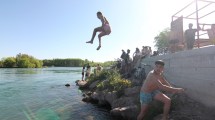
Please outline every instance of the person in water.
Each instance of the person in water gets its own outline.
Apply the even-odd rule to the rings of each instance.
[[[101,12],[97,12],[97,16],[99,20],[100,19],[102,23],[102,26],[100,27],[95,28],[93,32],[91,40],[86,42],[86,43],[90,43],[93,44],[93,41],[95,37],[97,32],[101,32],[100,33],[98,36],[99,42],[99,46],[97,48],[98,51],[101,47],[101,37],[106,36],[104,35],[109,35],[111,33],[111,29],[109,23],[106,18],[105,18]]]
[[[144,117],[149,106],[149,103],[154,99],[162,102],[163,103],[164,103],[163,111],[163,115],[162,120],[168,120],[168,116],[171,104],[171,99],[160,91],[160,90],[170,92],[174,94],[175,93],[180,93],[184,91],[184,89],[182,88],[176,88],[171,86],[170,83],[167,82],[163,76],[164,62],[161,60],[159,60],[155,62],[155,66],[154,70],[150,71],[147,76],[141,88],[140,92],[140,96],[141,110],[137,118],[137,120],[143,120]]]

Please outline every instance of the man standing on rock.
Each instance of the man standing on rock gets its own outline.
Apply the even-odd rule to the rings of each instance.
[[[142,86],[140,92],[140,93],[141,110],[137,118],[137,120],[143,120],[144,117],[150,102],[154,99],[160,101],[164,103],[163,111],[163,115],[162,120],[167,120],[171,104],[171,99],[160,91],[161,90],[173,93],[180,93],[184,91],[184,89],[182,88],[175,88],[170,85],[165,79],[163,76],[163,71],[165,63],[161,60],[159,60],[155,62],[155,66],[154,70],[150,71],[147,76],[147,77]]]

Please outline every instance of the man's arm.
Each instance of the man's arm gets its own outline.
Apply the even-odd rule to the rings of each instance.
[[[104,17],[101,18],[102,26],[102,28],[105,24],[105,20]]]
[[[196,32],[201,30],[201,27],[199,26],[198,25],[197,29],[194,29],[195,31]]]
[[[162,84],[160,80],[155,80],[156,82],[156,84],[160,90],[162,90],[173,93],[179,93],[185,91],[181,88],[176,88]]]
[[[166,80],[163,74],[161,76],[160,82],[161,80],[161,83],[170,87],[171,87],[170,83]]]

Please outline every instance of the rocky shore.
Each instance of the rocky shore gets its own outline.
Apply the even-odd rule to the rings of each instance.
[[[136,120],[138,114],[140,110],[139,93],[143,80],[139,80],[134,78],[132,74],[129,79],[132,83],[133,85],[120,91],[112,91],[102,90],[102,91],[97,88],[98,83],[104,82],[102,83],[104,83],[108,81],[108,79],[104,80],[97,80],[91,83],[86,81],[78,80],[77,79],[76,83],[83,92],[83,97],[82,101],[97,104],[102,106],[106,106],[111,107],[110,114],[120,120]],[[173,95],[171,94],[167,94],[172,100],[172,102],[170,114],[170,120],[214,120],[215,118],[215,113],[213,108],[209,108],[189,98],[185,93],[182,94],[177,94]],[[157,101],[153,101],[150,105],[150,108],[146,116],[146,120],[159,120],[161,119],[162,109],[162,103],[161,103]]]

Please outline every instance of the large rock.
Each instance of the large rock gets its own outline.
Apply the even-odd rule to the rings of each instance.
[[[135,99],[137,98],[133,97],[121,97],[121,98],[114,100],[112,104],[112,108],[115,108],[127,106],[131,106],[137,104],[135,102],[136,100]]]
[[[87,81],[83,80],[77,80],[76,83],[77,86],[79,86],[79,88],[84,88],[88,87]]]
[[[116,91],[112,91],[114,92],[109,92],[105,94],[105,100],[112,106],[113,101],[114,101],[118,98],[117,93]]]
[[[95,81],[91,84],[89,86],[90,91],[91,90],[95,88],[96,88],[96,86],[99,81],[98,79],[97,81]]]
[[[118,117],[119,116],[123,118],[123,119],[130,120],[136,120],[138,112],[138,108],[135,104],[134,106],[130,106],[122,107],[115,108],[110,111],[111,115],[114,116]]]
[[[111,105],[112,105],[113,101],[117,99],[117,93],[115,92],[110,92],[96,91],[97,92],[93,92],[91,96],[92,98],[93,99],[98,100],[100,105],[106,104],[107,103]]]
[[[132,88],[128,88],[124,90],[124,95],[130,97],[128,96],[133,96],[139,94],[140,92],[141,86],[136,86]]]

